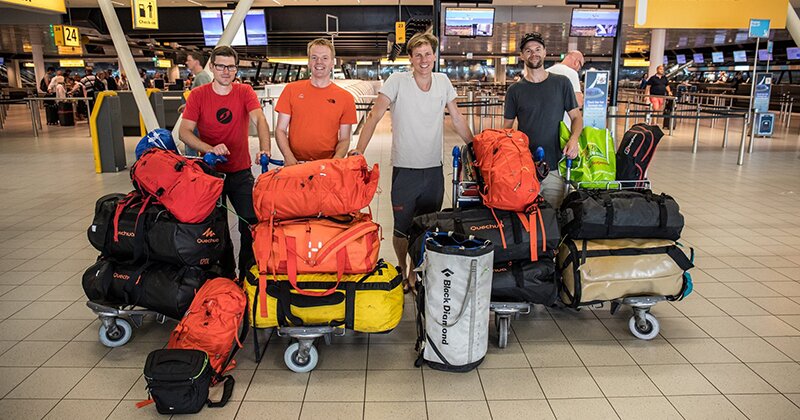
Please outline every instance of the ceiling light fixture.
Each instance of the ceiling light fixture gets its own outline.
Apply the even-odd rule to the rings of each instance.
[[[280,6],[282,6],[282,4],[277,0],[272,0],[274,3]]]
[[[197,1],[193,0],[186,0],[190,3],[194,4],[198,6],[203,6],[202,4]]]
[[[112,1],[112,4],[120,6],[127,6],[124,4],[116,1]]]

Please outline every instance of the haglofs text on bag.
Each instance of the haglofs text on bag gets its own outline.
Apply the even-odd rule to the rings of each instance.
[[[176,219],[184,223],[200,223],[208,217],[217,205],[223,189],[223,179],[218,176],[199,159],[190,159],[173,152],[158,148],[153,148],[144,152],[139,160],[131,167],[130,174],[134,187],[144,195],[147,202],[156,200],[165,206]]]
[[[475,164],[479,168],[483,185],[480,190],[484,205],[491,208],[520,212],[526,211],[536,200],[540,191],[540,186],[537,175],[537,171],[529,147],[529,140],[524,133],[514,130],[502,130],[486,129],[474,138],[473,145],[476,160]]]
[[[688,272],[693,266],[691,258],[686,256],[674,241],[657,239],[572,240],[567,238],[561,246],[558,255],[558,268],[561,273],[561,299],[568,306],[576,307],[636,296],[662,296],[672,300],[678,300],[688,295],[692,289],[691,277]]]
[[[326,296],[307,296],[301,294],[291,286],[286,275],[279,275],[266,281],[266,304],[268,308],[268,316],[262,316],[259,306],[264,300],[259,296],[258,268],[254,267],[246,277],[245,288],[251,307],[249,314],[250,325],[256,328],[267,328],[291,326],[306,326],[323,325],[336,326],[363,333],[380,333],[390,331],[396,327],[402,318],[404,297],[402,287],[402,278],[393,266],[381,260],[372,271],[366,274],[344,275],[340,282],[334,274],[299,274],[297,283],[301,290],[323,291],[336,287],[335,292]]]
[[[552,306],[558,298],[558,285],[555,264],[552,259],[542,259],[536,262],[524,260],[511,261],[495,264],[493,269],[491,302],[522,302]]]
[[[116,263],[107,259],[101,259],[85,271],[82,281],[84,292],[89,300],[144,307],[174,319],[181,319],[191,303],[198,289],[211,277],[216,277],[216,274],[196,267],[179,267],[163,263],[149,263],[142,265],[131,265]]]
[[[336,216],[360,211],[369,205],[378,187],[379,169],[377,163],[370,169],[364,157],[359,155],[340,159],[326,159],[313,161],[287,167],[279,167],[260,175],[254,186],[253,199],[256,214],[260,221],[280,220],[310,217]]]
[[[222,208],[215,209],[209,217],[200,223],[183,223],[177,220],[161,204],[145,205],[142,196],[136,191],[127,196],[120,194],[111,194],[101,197],[96,203],[94,220],[87,232],[90,243],[105,256],[121,261],[157,260],[177,265],[208,266],[218,263],[226,250],[231,246],[226,213]]]
[[[244,324],[247,306],[247,299],[241,287],[235,281],[225,278],[219,277],[207,281],[197,293],[184,317],[171,334],[167,349],[196,349],[206,351],[209,356],[209,362],[215,373],[214,383],[220,381],[225,373],[235,367],[234,355],[241,346],[248,329]]]
[[[419,354],[416,364],[419,368],[424,361],[433,369],[457,372],[464,372],[474,369],[484,360],[488,347],[489,308],[491,297],[493,246],[491,242],[449,232],[431,233],[426,240],[424,260],[422,267],[422,279],[417,285],[417,325],[418,335],[416,347]]]
[[[640,123],[634,125],[625,133],[616,153],[617,166],[616,171],[617,180],[642,180],[646,179],[647,170],[651,162],[657,146],[664,134],[659,126]]]
[[[562,222],[562,234],[566,237],[577,239],[600,239],[641,238],[679,240],[684,224],[684,219],[680,212],[679,206],[671,196],[664,194],[655,194],[650,190],[577,190],[568,194],[561,206]]]
[[[305,219],[258,223],[254,229],[254,252],[259,271],[260,287],[259,293],[262,316],[267,317],[266,294],[266,281],[269,275],[286,274],[290,283],[299,293],[311,296],[324,296],[336,292],[335,284],[325,291],[304,290],[297,282],[297,274],[322,273],[336,273],[338,280],[345,274],[362,274],[371,272],[377,264],[380,247],[380,226],[373,222],[370,214],[360,213],[341,220],[329,218],[321,219]]]

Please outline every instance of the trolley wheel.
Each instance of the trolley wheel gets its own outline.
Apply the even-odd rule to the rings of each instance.
[[[303,360],[300,354],[300,343],[292,343],[286,350],[284,354],[284,360],[287,367],[294,372],[301,373],[309,372],[315,368],[319,359],[318,353],[314,345],[310,345],[307,357]]]
[[[506,348],[507,346],[508,337],[510,321],[510,318],[507,317],[503,317],[499,319],[497,331],[498,331],[498,348]]]
[[[642,328],[638,325],[636,316],[632,316],[629,321],[629,328],[632,334],[636,337],[643,340],[650,340],[656,337],[659,333],[660,329],[660,325],[657,319],[649,313],[645,313],[643,317],[646,324],[646,328]]]
[[[101,325],[99,329],[99,339],[101,343],[107,347],[113,348],[125,345],[132,338],[132,326],[127,320],[120,318],[116,318],[110,328],[107,328],[106,325]]]

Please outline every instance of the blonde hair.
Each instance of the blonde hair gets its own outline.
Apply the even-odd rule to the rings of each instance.
[[[317,46],[324,46],[330,49],[332,57],[336,56],[335,49],[333,44],[330,40],[323,38],[318,38],[311,41],[307,44],[307,55],[310,55],[310,51],[312,47]]]
[[[413,53],[414,49],[423,45],[426,44],[430,45],[435,54],[438,47],[439,41],[432,33],[428,32],[420,32],[411,37],[411,39],[406,43],[406,48],[410,57]]]

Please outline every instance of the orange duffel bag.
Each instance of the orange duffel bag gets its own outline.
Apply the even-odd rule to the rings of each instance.
[[[364,157],[360,155],[339,159],[329,159],[317,160],[296,165],[274,169],[260,175],[254,186],[253,199],[256,215],[260,221],[295,219],[296,218],[336,216],[356,212],[368,206],[378,188],[379,168],[376,163],[371,170]]]
[[[266,281],[268,275],[285,274],[292,286],[298,293],[309,296],[326,296],[335,292],[344,274],[362,274],[371,272],[377,264],[380,248],[380,226],[372,221],[371,215],[362,212],[355,215],[337,219],[331,218],[291,220],[259,223],[254,229],[254,251],[259,272],[259,295],[263,301],[266,297]],[[297,283],[297,275],[310,273],[337,273],[337,282],[330,289],[322,291],[303,290]],[[263,316],[267,316],[266,311],[267,306],[265,300],[260,306]]]
[[[529,147],[529,138],[520,131],[508,129],[501,130],[486,129],[476,136],[473,142],[473,148],[475,155],[475,165],[480,169],[483,185],[480,190],[484,205],[490,208],[519,212],[525,212],[536,200],[540,191],[540,185],[537,175],[537,171]]]

